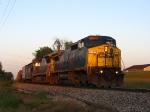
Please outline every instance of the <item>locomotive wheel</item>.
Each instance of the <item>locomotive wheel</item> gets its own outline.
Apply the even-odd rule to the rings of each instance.
[[[79,81],[80,85],[83,86],[82,81]]]
[[[52,76],[50,76],[49,82],[50,84],[54,84],[54,81]]]
[[[98,87],[94,84],[90,83],[90,86],[94,87]]]
[[[56,75],[54,78],[54,83],[58,85],[59,83],[58,77]]]
[[[98,87],[94,84],[91,86],[96,87]]]
[[[108,86],[108,88],[111,88],[111,86]]]
[[[88,81],[84,81],[84,85],[87,87],[89,87],[89,85]]]

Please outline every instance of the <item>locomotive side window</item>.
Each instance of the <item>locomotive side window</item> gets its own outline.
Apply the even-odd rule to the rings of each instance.
[[[46,58],[46,62],[49,63],[50,63],[50,58]]]
[[[55,57],[54,58],[55,61],[59,61],[59,57],[57,56]]]
[[[43,58],[41,64],[42,65],[46,65],[47,63],[45,58]]]
[[[74,50],[78,48],[78,45],[76,44],[72,46],[71,45],[71,50]]]
[[[79,44],[79,48],[83,48],[84,46],[84,40],[81,40]]]
[[[81,42],[81,47],[85,46],[84,45],[84,41]]]

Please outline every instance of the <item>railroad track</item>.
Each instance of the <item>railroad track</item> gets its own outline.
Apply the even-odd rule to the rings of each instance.
[[[23,83],[16,83],[16,87],[20,89],[24,90],[28,92],[39,92],[46,91],[55,95],[59,95],[69,97],[76,100],[84,103],[95,108],[97,108],[113,111],[138,111],[140,107],[141,112],[142,111],[149,112],[150,108],[150,90],[144,89],[134,89],[118,88],[114,87],[110,88],[92,87],[71,86],[54,85],[44,84]],[[129,108],[126,108],[127,107]]]
[[[91,106],[97,109],[102,109],[108,111],[116,111],[118,110],[114,110],[108,107],[95,104],[91,102],[77,98],[70,96],[66,94],[56,93],[59,95],[65,96],[76,100],[84,103],[89,106]],[[26,93],[35,93],[35,91],[28,90],[26,89],[18,88],[19,91],[22,91]]]
[[[140,88],[142,89],[138,89],[134,88],[136,89],[127,88],[113,87],[109,88],[111,87],[93,87],[79,86],[65,85],[57,85],[43,84],[37,84],[39,85],[50,86],[63,87],[71,88],[82,89],[89,89],[102,90],[118,91],[131,92],[137,92],[146,93],[150,93],[150,89],[146,89]],[[34,85],[36,83],[27,83],[30,84]]]

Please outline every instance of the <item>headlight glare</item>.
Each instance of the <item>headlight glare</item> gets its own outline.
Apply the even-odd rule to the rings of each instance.
[[[103,73],[103,70],[100,70],[100,73]]]

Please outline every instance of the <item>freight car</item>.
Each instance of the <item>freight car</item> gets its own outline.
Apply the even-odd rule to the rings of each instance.
[[[25,66],[22,70],[22,81],[27,82],[41,83],[60,84],[84,85],[87,86],[91,85],[96,86],[121,86],[123,83],[124,75],[122,71],[121,70],[121,51],[120,49],[116,47],[116,41],[114,38],[107,36],[92,35],[87,37],[86,37],[72,44],[71,48],[70,49],[54,52],[45,56],[41,59],[39,59]]]

